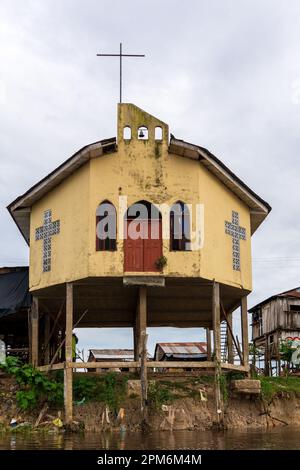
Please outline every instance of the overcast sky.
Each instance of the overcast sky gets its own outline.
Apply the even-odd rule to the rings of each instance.
[[[116,135],[116,106],[118,99],[118,63],[117,59],[97,58],[96,52],[117,52],[122,40],[124,53],[146,53],[146,59],[127,59],[124,65],[124,101],[132,102],[169,124],[171,132],[177,137],[208,148],[274,208],[271,214],[253,237],[253,292],[249,298],[249,306],[272,294],[300,285],[300,219],[299,215],[300,185],[299,181],[300,159],[300,4],[299,0],[163,0],[134,1],[96,0],[0,0],[0,265],[20,265],[28,263],[28,251],[24,241],[6,210],[6,205],[81,147],[94,141]],[[150,331],[150,347],[158,340],[195,340],[204,338],[195,330],[160,329]],[[80,347],[112,347],[111,335],[94,330],[92,334],[80,332]],[[114,346],[131,347],[132,339],[129,330],[114,330]]]

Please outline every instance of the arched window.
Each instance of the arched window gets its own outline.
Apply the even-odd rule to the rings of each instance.
[[[96,251],[116,251],[116,239],[117,235],[116,224],[116,210],[114,206],[111,202],[107,201],[103,201],[97,208],[96,213]]]
[[[170,250],[175,251],[186,251],[190,250],[190,215],[189,210],[186,204],[182,201],[178,201],[171,207],[170,214]]]
[[[131,140],[131,128],[129,126],[125,126],[123,130],[123,139],[126,140]]]
[[[162,128],[160,126],[156,126],[158,127],[155,127],[155,140],[158,141],[156,140],[161,141],[162,139],[163,134],[162,132]]]
[[[144,126],[140,126],[138,129],[138,140],[148,140],[148,128]]]

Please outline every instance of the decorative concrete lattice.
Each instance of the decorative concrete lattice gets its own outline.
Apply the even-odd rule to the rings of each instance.
[[[237,211],[232,211],[232,222],[225,221],[225,233],[232,236],[232,242],[233,264],[233,270],[240,271],[241,264],[240,263],[240,240],[246,240],[246,229],[239,226],[239,215]]]
[[[43,239],[43,272],[47,272],[51,270],[51,242],[52,236],[60,233],[60,220],[52,222],[52,211],[47,209],[44,213],[44,225],[36,229],[35,234],[35,240],[37,241]]]

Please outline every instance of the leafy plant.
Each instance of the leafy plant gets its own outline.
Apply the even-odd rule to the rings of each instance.
[[[20,360],[14,357],[7,357],[6,362],[0,366],[5,372],[13,376],[20,388],[16,395],[17,402],[20,409],[25,410],[31,409],[43,402],[47,401],[53,403],[61,403],[63,399],[63,386],[62,382],[52,379],[29,364],[22,364]]]
[[[151,406],[155,409],[161,409],[162,405],[172,402],[176,397],[170,390],[169,388],[158,382],[152,382],[154,381],[150,382],[149,381],[148,392],[148,398],[150,405]]]
[[[162,270],[167,264],[167,258],[165,256],[161,256],[156,260],[155,264],[158,269]]]

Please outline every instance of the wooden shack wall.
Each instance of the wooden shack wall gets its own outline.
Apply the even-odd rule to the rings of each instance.
[[[261,307],[262,317],[263,330],[263,334],[267,334],[277,329],[281,329],[291,331],[293,331],[299,335],[300,329],[300,299],[295,298],[279,297],[272,300],[266,304]],[[253,324],[253,339],[259,337],[259,328],[258,324]],[[294,311],[290,311],[290,305],[295,305],[299,306],[299,313]]]

